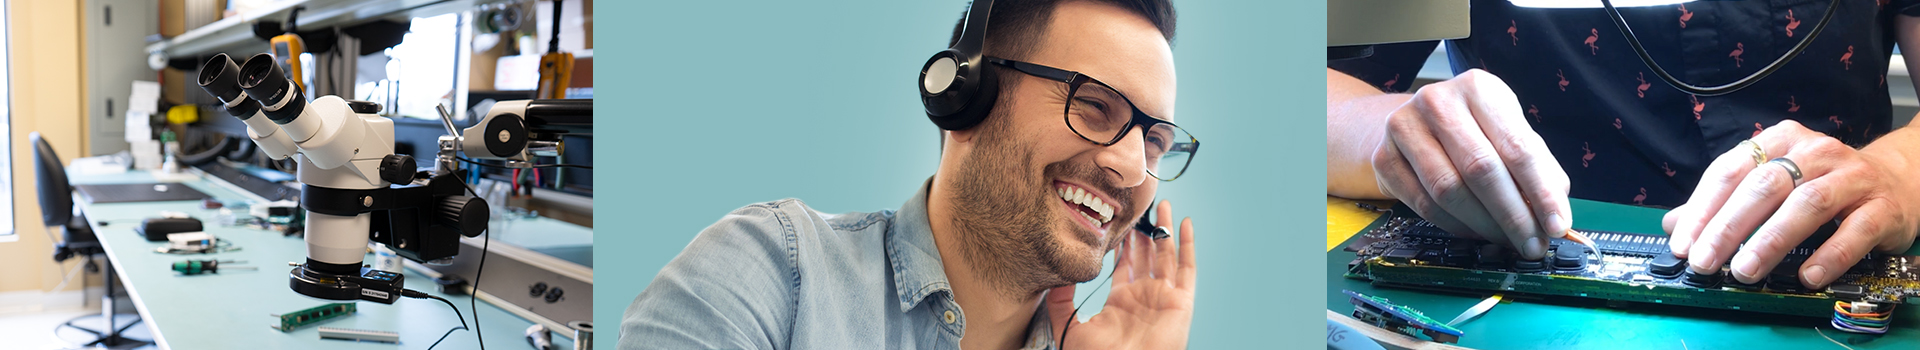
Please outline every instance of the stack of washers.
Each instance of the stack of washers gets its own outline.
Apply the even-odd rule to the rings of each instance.
[[[1878,305],[1873,303],[1861,302],[1850,303],[1845,301],[1836,301],[1833,318],[1831,322],[1832,326],[1839,330],[1854,333],[1877,334],[1884,334],[1888,331],[1892,313],[1896,304]]]

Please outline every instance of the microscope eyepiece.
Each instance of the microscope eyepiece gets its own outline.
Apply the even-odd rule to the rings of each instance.
[[[245,90],[250,97],[260,103],[266,111],[266,116],[275,123],[283,125],[290,123],[302,113],[306,104],[304,93],[291,83],[270,54],[260,53],[252,56],[239,66],[239,87]]]
[[[272,104],[287,96],[290,89],[285,73],[275,63],[273,58],[270,54],[261,53],[252,56],[240,66],[240,73],[239,86],[247,91],[249,95],[265,104]]]
[[[243,91],[239,85],[238,73],[239,68],[228,55],[222,53],[211,58],[201,67],[198,79],[198,84],[209,93],[225,102],[232,102]]]
[[[229,114],[244,121],[249,119],[261,109],[259,103],[249,98],[241,97],[243,90],[239,84],[239,68],[228,55],[222,53],[211,58],[201,67],[197,82],[200,87],[226,104],[226,109]]]

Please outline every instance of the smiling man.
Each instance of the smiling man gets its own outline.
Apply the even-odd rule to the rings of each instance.
[[[705,230],[650,283],[623,315],[619,348],[867,349],[948,348],[989,349],[1029,348],[1168,349],[1185,347],[1192,314],[1195,282],[1192,220],[1181,220],[1176,239],[1165,239],[1168,228],[1141,224],[1160,182],[1179,177],[1198,148],[1198,141],[1174,124],[1175,76],[1170,48],[1175,15],[1166,0],[1002,1],[979,1],[955,30],[953,59],[932,58],[921,75],[937,77],[978,70],[972,79],[924,79],[922,90],[931,118],[944,129],[940,168],[897,212],[823,214],[794,199],[755,204],[735,211]],[[1075,319],[1074,284],[1098,278],[1105,253],[1117,254],[1112,287],[1103,310],[1083,323]],[[1170,203],[1160,202],[1153,223],[1173,223]],[[964,85],[983,95],[979,99],[947,90]]]

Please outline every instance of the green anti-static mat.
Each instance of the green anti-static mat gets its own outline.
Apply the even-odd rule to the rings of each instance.
[[[1688,350],[1841,349],[1815,332],[1818,327],[1828,336],[1858,349],[1920,349],[1920,305],[1904,305],[1895,311],[1894,329],[1883,336],[1875,337],[1835,331],[1827,323],[1829,319],[1667,305],[1637,303],[1609,306],[1603,300],[1559,297],[1545,299],[1508,294],[1504,301],[1481,317],[1458,327],[1465,333],[1458,345],[1483,349],[1684,349]],[[1343,249],[1345,244],[1328,252],[1326,275],[1328,279],[1327,308],[1337,313],[1350,314],[1353,307],[1342,289],[1388,298],[1395,303],[1414,308],[1435,319],[1447,321],[1492,294],[1488,293],[1460,293],[1371,286],[1368,282],[1342,277],[1354,254]],[[1572,205],[1576,229],[1662,234],[1661,221],[1664,210],[1574,199]],[[1920,256],[1920,246],[1906,254]]]

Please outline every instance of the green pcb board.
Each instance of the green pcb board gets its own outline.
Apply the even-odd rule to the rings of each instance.
[[[282,332],[286,332],[306,326],[350,315],[357,311],[356,304],[352,303],[332,303],[283,314],[270,315],[279,319],[278,325],[273,328]]]

